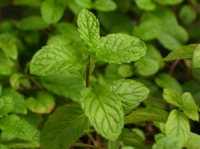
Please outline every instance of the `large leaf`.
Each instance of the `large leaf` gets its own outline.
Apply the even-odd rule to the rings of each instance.
[[[110,86],[111,90],[117,93],[119,97],[119,101],[120,99],[122,102],[125,113],[127,113],[129,112],[139,105],[142,101],[146,99],[149,93],[149,91],[147,87],[141,83],[133,80],[117,80]]]
[[[59,108],[49,117],[46,123],[43,128],[41,135],[41,148],[44,149],[68,149],[74,143],[83,135],[85,130],[89,128],[89,122],[87,118],[82,111],[79,106],[71,104],[72,105],[66,105]]]
[[[134,111],[127,116],[125,118],[125,124],[138,123],[138,122],[151,121],[156,121],[165,122],[167,121],[168,113],[164,110],[157,108],[152,107],[148,107],[146,108],[142,108]]]
[[[33,57],[31,62],[30,69],[31,73],[34,74],[38,75],[43,76],[60,73],[64,71],[69,71],[76,70],[81,68],[81,64],[74,50],[74,49],[69,46],[66,49],[66,46],[60,45],[51,44],[49,45],[44,47],[36,53]]]
[[[54,0],[46,0],[42,3],[41,8],[41,13],[43,18],[46,23],[51,24],[58,22],[61,18],[64,12],[65,6],[61,3],[55,1],[54,3]]]
[[[124,34],[111,34],[102,38],[97,46],[95,50],[96,51],[96,55],[98,59],[104,62],[111,63],[115,63],[119,64],[124,63],[130,63],[131,61],[135,61],[144,56],[146,51],[146,47],[144,43],[139,39],[135,37]]]
[[[2,131],[1,138],[2,136],[3,141],[7,143],[10,147],[19,148],[30,148],[39,147],[40,132],[38,130],[25,120],[16,115],[10,115],[0,120],[0,128]],[[13,143],[12,141],[13,139]]]
[[[180,138],[184,140],[184,142],[186,142],[189,136],[190,131],[190,127],[189,122],[187,118],[184,113],[181,112],[177,110],[172,110],[174,111],[171,111],[166,124],[166,135],[169,136],[175,136]]]
[[[95,47],[98,42],[99,42],[100,36],[99,34],[100,30],[99,23],[97,19],[92,13],[85,9],[83,9],[80,13],[78,17],[77,23],[78,25],[78,30],[80,33],[81,38],[83,39],[86,44],[90,47]]]
[[[101,134],[104,137],[110,140],[116,140],[120,134],[123,127],[124,121],[123,116],[124,118],[124,115],[121,102],[118,98],[118,97],[115,93],[105,89],[106,88],[101,87],[97,87],[94,89],[86,88],[82,90],[81,104],[83,109],[84,109],[86,115],[89,119],[91,124],[93,125],[97,132]]]

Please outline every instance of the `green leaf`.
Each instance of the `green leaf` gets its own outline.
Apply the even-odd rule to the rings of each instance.
[[[144,43],[139,39],[135,37],[124,34],[111,34],[104,37],[102,38],[97,46],[95,50],[96,51],[96,55],[98,59],[104,62],[111,63],[115,63],[119,64],[124,63],[130,63],[131,61],[135,61],[139,59],[143,56],[144,56],[146,51],[146,47]]]
[[[14,0],[13,3],[14,5],[19,6],[24,6],[35,7],[39,7],[41,3],[40,0]]]
[[[40,132],[34,127],[25,120],[16,115],[10,115],[0,120],[0,128],[2,131],[2,132],[1,136],[3,141],[8,143],[7,144],[11,147],[18,148],[35,148],[39,147]],[[15,141],[11,142],[13,141],[11,140],[17,140]]]
[[[41,78],[42,83],[44,87],[56,94],[64,96],[68,98],[70,98],[75,101],[79,101],[80,99],[80,92],[83,87],[84,89],[84,85],[83,80],[82,78],[78,76],[74,76],[70,74],[58,74],[54,75],[42,77]]]
[[[132,76],[134,72],[133,71],[133,67],[129,64],[123,64],[119,66],[118,71],[119,75],[123,76],[124,77],[128,77]]]
[[[200,145],[200,136],[194,133],[191,133],[190,132],[189,137],[186,143],[185,147],[188,149],[199,149]]]
[[[165,148],[170,149],[182,149],[183,145],[183,140],[181,138],[173,136],[168,137],[170,136],[166,137],[164,137],[160,138],[157,142],[156,140],[156,144],[154,144],[152,149],[167,149]]]
[[[162,73],[158,75],[155,79],[156,84],[160,87],[163,88],[171,89],[177,91],[178,93],[182,93],[182,88],[178,81],[174,78],[173,77],[166,73]]]
[[[95,47],[99,41],[100,39],[100,34],[99,36],[100,28],[99,23],[96,17],[89,11],[85,9],[84,9],[79,13],[77,21],[78,26],[78,30],[80,33],[81,38],[84,40],[85,44],[86,44],[90,47]]]
[[[17,89],[19,89],[21,85],[22,86],[28,88],[32,87],[31,86],[30,82],[26,76],[20,73],[17,73],[13,74],[10,78],[10,86],[11,84],[12,88]]]
[[[181,3],[183,0],[155,0],[155,2],[156,2],[163,5],[173,5]]]
[[[1,50],[0,53],[0,74],[3,75],[10,75],[14,70],[14,66],[15,66],[14,62],[7,57],[6,56]]]
[[[75,0],[75,1],[80,7],[89,9],[92,8],[93,5],[92,0]]]
[[[193,53],[195,49],[197,46],[197,44],[189,44],[191,45],[187,45],[172,51],[172,52],[169,53],[164,59],[164,61],[171,61],[179,59],[188,59],[193,57]]]
[[[7,115],[9,113],[15,113],[26,114],[27,112],[26,103],[24,97],[19,93],[12,89],[4,89],[2,93],[2,96],[0,98],[0,115],[1,117]]]
[[[113,0],[97,0],[94,2],[94,6],[93,7],[98,10],[101,11],[112,11],[116,9],[117,7],[117,6]]]
[[[187,118],[184,113],[181,112],[177,110],[172,110],[174,111],[171,111],[166,124],[166,135],[170,137],[173,136],[175,136],[180,138],[184,140],[184,142],[186,142],[189,136],[190,131],[190,127],[189,122]]]
[[[185,24],[189,24],[193,22],[196,18],[197,17],[197,13],[193,8],[193,7],[189,5],[186,5],[182,6],[182,7],[179,13],[179,17],[181,21]]]
[[[194,120],[198,121],[199,117],[198,112],[198,106],[196,105],[194,100],[191,94],[187,92],[183,93],[182,96],[180,94],[173,90],[165,89],[164,90],[163,96],[165,100],[174,105],[178,107],[183,110],[186,115],[193,120]]]
[[[137,0],[135,1],[137,5],[140,9],[147,10],[153,10],[157,7],[156,6],[152,1],[153,0]]]
[[[48,26],[40,16],[32,16],[25,18],[21,19],[19,23],[18,22],[18,27],[19,29],[27,31],[28,30],[41,30],[47,27]]]
[[[193,68],[200,68],[200,43],[195,49],[194,51],[193,58],[192,57]]]
[[[129,129],[124,128],[120,137],[121,137],[121,139],[124,145],[132,146],[136,148],[137,149],[146,149],[146,145],[145,144],[143,138],[133,131],[131,130],[127,130]]]
[[[119,97],[117,98],[122,101],[122,103],[124,110],[125,113],[128,113],[136,107],[144,100],[146,99],[149,93],[149,89],[146,86],[139,82],[132,80],[119,80],[115,81],[111,84],[110,89],[116,93]]]
[[[47,92],[39,92],[38,91],[37,96],[36,98],[32,97],[30,97],[26,100],[27,106],[32,112],[37,112],[35,113],[43,114],[52,112],[52,111],[54,108],[55,104],[54,97],[50,94]]]
[[[127,116],[125,118],[125,124],[129,124],[141,122],[148,121],[156,121],[165,122],[167,121],[168,113],[164,110],[157,108],[151,107],[148,107],[144,108],[138,109],[134,111]]]
[[[124,118],[124,113],[122,107],[121,101],[117,99],[119,98],[118,97],[115,93],[105,89],[104,87],[97,87],[94,89],[86,88],[82,90],[81,95],[82,95],[81,99],[81,103],[82,107],[84,110],[87,117],[89,118],[90,122],[96,130],[99,133],[104,137],[108,139],[113,141],[117,139],[121,132],[123,127],[124,121],[123,116]]]
[[[108,149],[119,149],[121,141],[120,136],[118,139],[114,141],[108,140]]]
[[[41,7],[41,11],[42,17],[46,23],[51,24],[53,24],[59,21],[63,15],[64,13],[65,7],[61,2],[60,4],[57,0],[57,2],[53,0],[46,0],[42,3]]]
[[[9,147],[4,145],[0,144],[0,148],[3,149],[9,149]]]
[[[89,122],[87,118],[82,111],[79,106],[71,104],[72,105],[66,105],[58,108],[48,119],[46,123],[43,128],[41,135],[41,148],[46,149],[68,149],[74,143],[83,135],[85,130],[89,128]]]
[[[195,102],[191,94],[187,92],[186,91],[183,95],[182,93],[182,103],[181,107],[184,112],[190,119],[198,121],[199,120],[198,107]]]
[[[44,47],[35,54],[32,59],[30,67],[30,72],[37,75],[44,76],[48,75],[57,74],[66,71],[70,71],[79,69],[82,67],[80,61],[77,56],[74,49],[69,46],[67,47],[61,45],[52,44]]]

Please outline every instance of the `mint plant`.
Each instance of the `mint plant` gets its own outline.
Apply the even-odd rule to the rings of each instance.
[[[200,93],[200,47],[199,43],[200,35],[199,25],[200,11],[200,0],[75,0],[0,0],[0,149],[200,149],[199,121]]]

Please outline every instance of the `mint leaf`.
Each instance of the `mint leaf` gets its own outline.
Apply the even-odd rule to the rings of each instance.
[[[166,73],[162,73],[158,75],[155,79],[156,84],[160,87],[163,88],[165,88],[177,91],[178,93],[182,93],[182,88],[179,82],[174,78],[168,74]]]
[[[44,149],[65,149],[70,148],[70,146],[74,143],[83,135],[85,130],[89,128],[89,123],[87,118],[84,114],[80,107],[74,104],[69,104],[71,105],[66,105],[59,108],[49,117],[46,123],[43,128],[41,135],[41,147]]]
[[[113,0],[96,0],[94,3],[94,8],[100,11],[112,11],[116,9],[117,7],[117,6]]]
[[[78,26],[78,30],[80,33],[81,38],[84,40],[85,44],[89,46],[90,47],[95,47],[99,41],[100,40],[100,36],[99,34],[100,30],[99,23],[96,17],[89,11],[85,9],[83,9],[79,14],[77,22]]]
[[[97,132],[101,134],[104,137],[108,139],[113,141],[117,139],[120,134],[123,127],[124,121],[123,117],[124,115],[122,107],[121,102],[118,98],[118,97],[115,93],[105,89],[101,87],[97,87],[94,89],[86,88],[82,90],[81,95],[82,95],[81,99],[81,103],[82,107],[85,112],[86,116],[89,118],[90,122]]]
[[[187,45],[180,48],[174,50],[167,55],[164,59],[164,61],[171,61],[179,59],[188,59],[193,57],[193,53],[195,49],[197,46],[197,44],[189,44],[191,45]]]
[[[89,9],[92,8],[93,2],[92,4],[92,0],[80,0],[82,1],[78,0],[74,0],[80,7]]]
[[[22,30],[41,30],[47,27],[48,26],[43,19],[39,16],[32,16],[25,18],[21,20],[20,21],[18,25],[18,28]]]
[[[44,76],[53,74],[57,74],[66,71],[70,71],[79,69],[82,67],[80,61],[77,56],[73,48],[69,47],[71,46],[66,47],[62,45],[57,45],[53,44],[44,47],[35,54],[31,62],[30,68],[30,72],[37,75]]]
[[[200,44],[195,48],[192,60],[193,64],[193,68],[200,68]]]
[[[175,136],[180,138],[184,140],[184,142],[186,142],[189,136],[190,131],[190,127],[189,122],[187,118],[184,113],[177,110],[172,110],[174,111],[171,111],[166,124],[166,135],[169,136]]]
[[[135,61],[139,59],[143,56],[144,56],[146,51],[146,47],[144,43],[139,39],[135,37],[124,34],[111,34],[102,38],[97,46],[95,50],[96,54],[98,60],[109,63],[115,63],[119,64],[124,63],[130,63],[131,61]]]
[[[111,83],[110,89],[116,93],[119,97],[118,97],[122,102],[122,103],[125,113],[128,113],[136,107],[144,100],[146,99],[149,93],[148,87],[147,89],[146,86],[139,82],[132,80],[116,80],[118,81],[114,81],[112,85]]]
[[[55,74],[57,75],[53,75],[42,77],[41,78],[41,79],[43,86],[54,93],[59,95],[64,96],[71,99],[75,101],[80,101],[80,92],[83,87],[84,89],[84,85],[83,80],[80,76],[75,76],[71,74]]]
[[[36,98],[32,97],[29,97],[26,102],[29,109],[33,112],[35,112],[41,114],[50,113],[54,108],[55,104],[54,97],[50,94],[47,92],[39,92],[38,91],[37,96]]]
[[[137,0],[135,1],[137,5],[140,9],[147,10],[153,10],[157,7],[156,6],[152,1],[153,0]]]
[[[1,117],[6,115],[10,113],[26,114],[27,112],[26,103],[24,97],[19,93],[12,89],[4,89],[2,93],[2,96],[0,98],[0,115]]]
[[[183,110],[186,115],[193,120],[194,120],[198,121],[199,117],[198,112],[198,106],[196,105],[194,100],[191,94],[187,92],[183,93],[182,96],[178,93],[175,91],[167,89],[164,89],[164,91],[163,95],[164,99],[170,103],[171,103],[176,106]]]
[[[148,121],[156,121],[165,122],[167,121],[168,113],[164,110],[157,108],[151,107],[148,107],[144,108],[138,109],[134,111],[127,116],[125,118],[125,124],[129,124],[141,122]]]
[[[154,144],[152,149],[164,149],[168,148],[173,149],[182,149],[183,145],[183,141],[182,139],[178,137],[170,136],[171,137],[167,136],[169,137],[164,137],[160,138],[157,142],[156,140],[156,144]]]
[[[2,140],[8,143],[11,148],[35,148],[39,147],[40,132],[33,126],[25,120],[16,115],[10,115],[0,120],[0,128],[2,131],[2,135],[1,133]],[[12,143],[12,140],[16,140],[14,141]],[[24,142],[24,143],[21,142],[25,141]]]
[[[200,136],[194,133],[190,133],[189,136],[189,137],[186,143],[185,147],[188,149],[198,149],[200,145]]]
[[[185,24],[189,24],[193,22],[196,18],[197,17],[197,13],[193,8],[192,6],[188,5],[184,5],[183,7],[182,5],[181,11],[180,9],[179,15],[178,15],[181,21]]]
[[[53,24],[59,21],[63,15],[65,8],[65,6],[61,3],[57,2],[59,1],[50,0],[46,0],[42,3],[41,7],[41,11],[42,17],[46,23],[51,24]]]
[[[174,5],[182,2],[184,0],[155,0],[155,2],[156,2],[163,5]]]

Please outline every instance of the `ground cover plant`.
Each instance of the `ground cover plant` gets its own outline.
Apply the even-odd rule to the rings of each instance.
[[[0,0],[0,7],[0,141],[0,149],[127,149],[200,149],[200,125],[199,121],[200,93],[200,0],[195,0]]]

